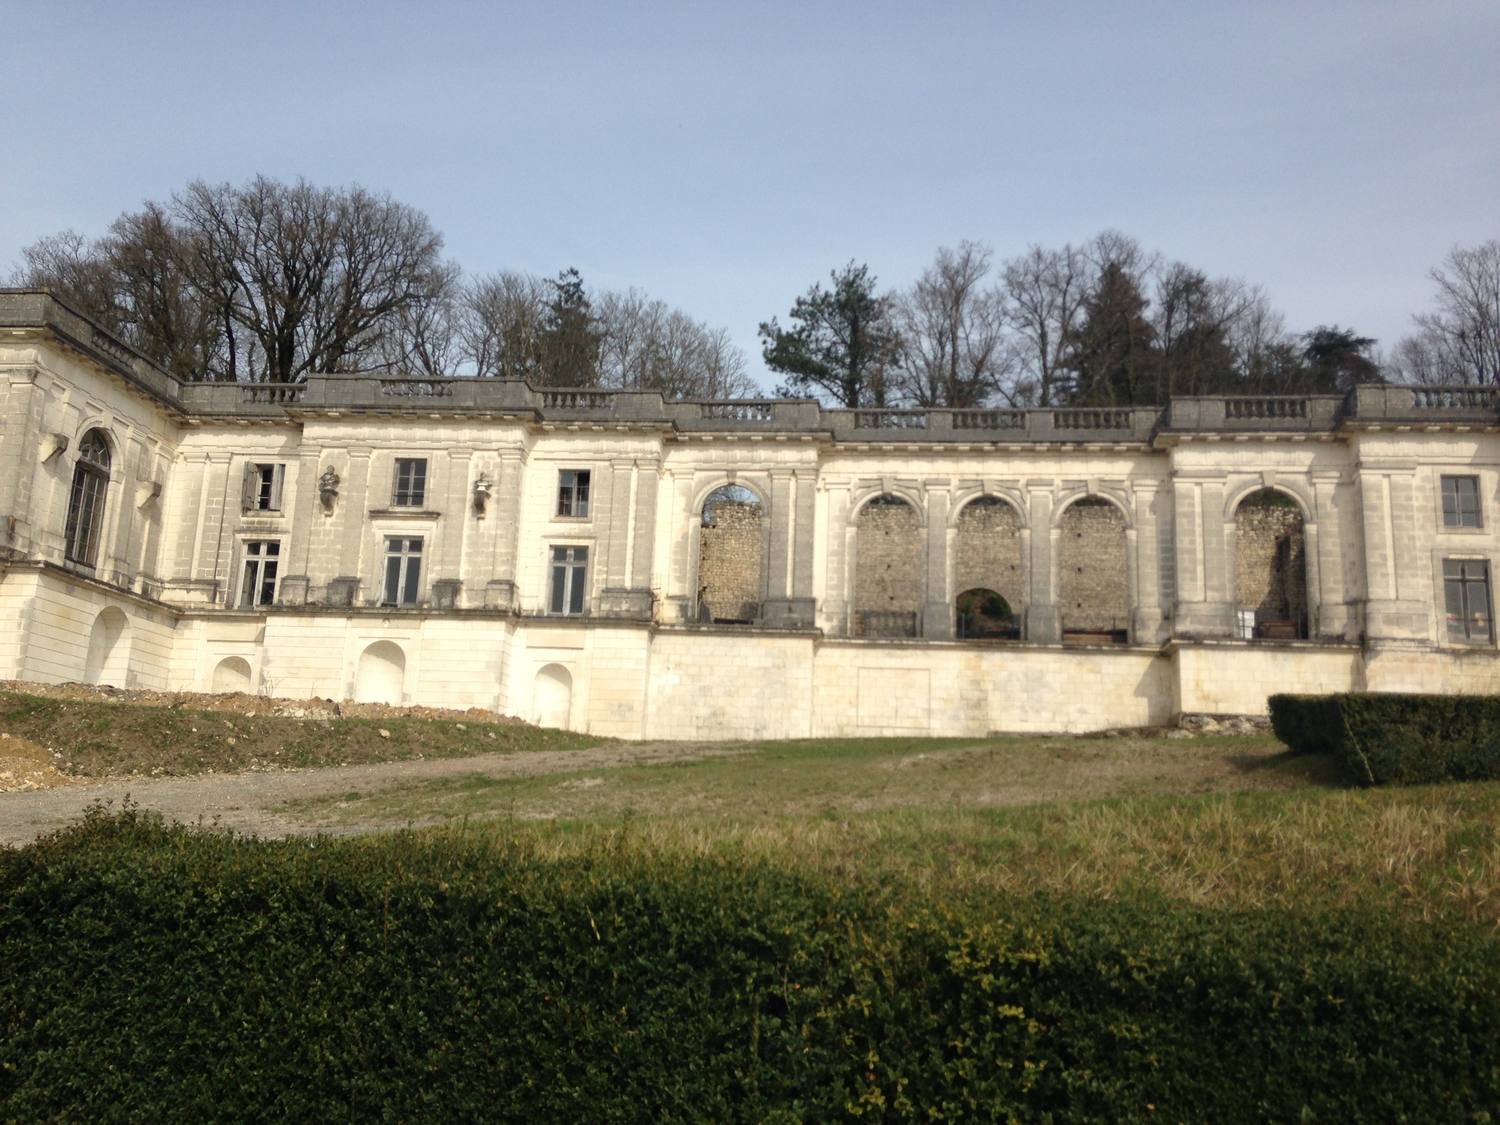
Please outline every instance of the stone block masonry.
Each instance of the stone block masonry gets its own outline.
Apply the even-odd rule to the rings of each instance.
[[[720,500],[706,508],[701,528],[698,579],[699,617],[718,622],[751,623],[760,616],[763,564],[762,537],[763,510],[760,502],[739,500]]]
[[[1070,505],[1064,512],[1059,527],[1060,606],[1064,633],[1114,633],[1128,629],[1130,617],[1126,529],[1123,513],[1114,504],[1102,499],[1086,497]]]

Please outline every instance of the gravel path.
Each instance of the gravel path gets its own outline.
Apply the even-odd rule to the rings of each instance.
[[[615,743],[582,750],[522,752],[315,769],[198,775],[188,777],[100,779],[29,792],[0,793],[0,844],[19,845],[74,820],[94,801],[111,801],[117,806],[127,795],[140,807],[159,811],[169,819],[190,823],[204,822],[268,837],[324,832],[351,833],[391,826],[385,822],[338,826],[276,813],[273,808],[289,800],[400,786],[401,782],[470,774],[511,777],[567,773],[633,765],[692,760],[744,752],[732,746],[685,743]]]

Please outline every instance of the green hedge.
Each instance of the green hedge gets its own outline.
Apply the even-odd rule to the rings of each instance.
[[[599,853],[571,861],[549,860],[522,843],[455,834],[262,843],[95,812],[82,824],[0,860],[0,1119],[781,1120],[873,1119],[1246,1120],[1470,1119],[1500,1102],[1500,947],[1479,930],[1397,927],[1378,915],[1211,912],[1151,901],[925,901],[909,888],[825,882],[747,863]]]
[[[1342,721],[1339,704],[1341,697],[1332,695],[1307,695],[1277,694],[1269,697],[1268,704],[1272,728],[1277,738],[1296,754],[1337,752],[1342,734]]]
[[[1483,780],[1500,778],[1500,696],[1425,695],[1393,693],[1351,693],[1331,696],[1274,695],[1268,700],[1273,728],[1278,738],[1295,752],[1331,752],[1337,756],[1350,780],[1357,784],[1409,784],[1456,780]]]

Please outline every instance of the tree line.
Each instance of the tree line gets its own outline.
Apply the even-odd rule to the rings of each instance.
[[[1037,246],[997,264],[989,247],[971,241],[943,249],[908,289],[882,292],[867,265],[850,263],[796,299],[785,327],[777,318],[759,325],[765,362],[784,377],[778,394],[809,394],[847,406],[917,405],[942,407],[1160,404],[1173,395],[1339,393],[1358,383],[1391,380],[1431,383],[1500,382],[1500,240],[1455,251],[1430,275],[1438,289],[1432,311],[1415,318],[1418,330],[1384,357],[1375,351],[1375,340],[1334,324],[1292,334],[1262,289],[1235,278],[1211,278],[1199,269],[1149,253],[1127,235],[1109,230],[1082,244],[1051,248]]]
[[[514,271],[468,276],[443,254],[443,239],[420,210],[358,187],[330,188],[258,177],[241,186],[195,181],[169,199],[123,214],[97,239],[66,231],[27,245],[12,282],[49,288],[182,379],[296,382],[313,373],[377,371],[432,376],[459,374],[527,379],[537,385],[655,389],[670,397],[726,398],[756,393],[744,356],[728,335],[638,290],[590,290],[575,268],[547,278]],[[759,326],[763,360],[781,379],[777,395],[809,395],[843,406],[1126,405],[1160,403],[1172,395],[1330,393],[1383,378],[1432,383],[1500,382],[1500,240],[1454,250],[1430,275],[1436,288],[1432,310],[1415,318],[1416,331],[1382,356],[1372,339],[1336,325],[1293,334],[1260,287],[1166,259],[1119,232],[1106,231],[1078,245],[1034,246],[1003,262],[978,241],[943,248],[908,288],[883,290],[868,265],[851,262],[793,300],[785,325],[775,317]]]

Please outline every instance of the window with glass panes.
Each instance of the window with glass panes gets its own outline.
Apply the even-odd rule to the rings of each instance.
[[[392,500],[393,506],[406,506],[419,507],[424,504],[427,463],[426,459],[397,459],[396,464],[395,482]]]
[[[246,466],[241,507],[246,511],[265,511],[280,512],[282,505],[282,489],[284,466],[280,464],[266,463],[253,463]]]
[[[551,549],[551,583],[549,603],[549,613],[563,615],[580,615],[584,613],[586,604],[588,548],[580,546],[556,546]]]
[[[1444,526],[1452,528],[1477,528],[1481,526],[1478,480],[1477,476],[1442,476],[1441,481]]]
[[[103,515],[110,474],[111,456],[107,441],[99,430],[90,430],[82,440],[70,490],[65,529],[66,559],[90,567],[95,565],[103,524]]]
[[[245,543],[239,602],[240,608],[251,608],[273,604],[275,599],[279,559],[279,541],[249,541]]]
[[[388,537],[386,541],[385,564],[382,604],[398,606],[413,606],[419,604],[421,588],[421,575],[423,540],[419,537]]]
[[[1447,559],[1443,564],[1447,634],[1449,640],[1467,643],[1489,643],[1493,638],[1489,566],[1487,561]]]
[[[562,470],[559,474],[559,486],[557,512],[558,517],[588,517],[589,511],[590,470]]]

